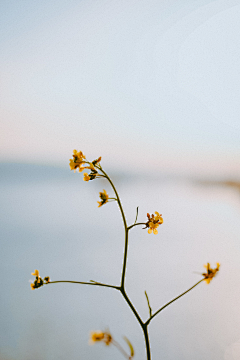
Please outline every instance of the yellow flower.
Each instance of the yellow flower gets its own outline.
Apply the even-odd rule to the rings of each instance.
[[[90,179],[90,175],[89,177],[88,173],[84,173],[84,175],[83,180],[88,182]]]
[[[162,214],[159,214],[156,210],[155,213],[156,214],[154,218],[155,220],[159,221],[160,224],[164,223],[163,222]]]
[[[35,287],[34,283],[31,283],[30,286],[31,286],[31,290],[34,290],[35,288]]]
[[[86,158],[82,152],[81,151],[73,150],[73,159],[70,159],[70,164],[69,162],[70,168],[70,170],[72,170],[76,171],[77,168],[79,168],[79,172],[80,172],[85,168],[81,166],[83,165],[81,164],[85,163],[84,159]]]
[[[154,233],[155,235],[158,234],[157,226],[158,228],[159,224],[157,223],[149,222],[149,228],[148,232],[150,235],[153,231],[153,235]]]
[[[112,342],[112,337],[110,333],[105,332],[104,335],[104,340],[103,340],[107,346],[111,344],[110,343]]]
[[[149,227],[148,232],[150,235],[153,231],[153,234],[158,234],[158,230],[156,229],[160,226],[159,225],[163,223],[163,221],[162,214],[159,214],[156,210],[155,214],[157,215],[152,214],[151,217],[149,213],[147,213],[148,221],[146,223],[146,227],[144,229]]]
[[[112,341],[112,337],[110,333],[109,332],[95,331],[93,333],[93,330],[90,334],[89,344],[91,345],[97,342],[103,341],[108,347]]]
[[[95,343],[95,342],[102,341],[104,338],[104,333],[100,331],[97,331],[93,332],[93,330],[90,334],[90,337],[89,344],[91,344],[91,345]]]
[[[98,164],[99,162],[100,164],[101,158],[100,156],[99,158],[93,161],[92,163],[94,166]]]
[[[89,169],[94,170],[95,170],[94,165],[91,163],[90,162]]]
[[[44,278],[44,281],[39,275],[39,271],[37,270],[30,274],[36,277],[34,282],[30,284],[32,290],[36,289],[44,285],[44,284],[48,284],[50,281],[50,277],[48,277],[48,276]]]
[[[107,194],[106,190],[102,190],[104,191],[99,193],[99,194],[101,201],[98,201],[99,206],[97,207],[100,207],[106,203],[108,202],[109,195]]]
[[[79,151],[79,153],[77,150],[73,150],[73,156],[79,160],[84,159],[86,158],[82,152],[83,151]]]
[[[210,282],[216,275],[219,270],[220,264],[218,263],[216,263],[217,267],[214,269],[211,268],[209,263],[207,263],[208,264],[204,265],[205,269],[206,267],[207,273],[203,273],[202,275],[204,276],[204,282],[205,280],[208,285]]]

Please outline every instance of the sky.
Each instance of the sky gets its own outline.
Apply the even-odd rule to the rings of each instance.
[[[141,170],[143,166],[149,172],[167,172],[236,178],[240,177],[240,165],[239,154],[240,148],[239,95],[240,65],[239,61],[240,6],[238,1],[175,1],[144,0],[120,1],[109,0],[95,1],[7,1],[2,0],[0,7],[1,29],[0,33],[1,101],[0,113],[1,119],[0,162],[38,163],[59,166],[66,166],[74,148],[81,150],[91,159],[101,155],[108,166],[129,171]]]

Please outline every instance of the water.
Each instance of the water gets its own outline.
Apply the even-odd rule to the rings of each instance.
[[[107,204],[101,208],[97,208],[98,193],[104,189],[111,195],[110,187],[102,179],[87,183],[82,181],[82,175],[62,169],[40,166],[1,164],[1,252],[0,256],[1,286],[0,359],[18,360],[87,359],[124,359],[117,349],[99,344],[89,347],[88,340],[90,331],[109,328],[114,337],[128,350],[122,338],[125,334],[132,342],[136,352],[136,359],[145,359],[144,341],[141,329],[121,295],[115,290],[90,286],[66,284],[52,284],[31,292],[29,280],[34,280],[30,273],[39,268],[41,276],[50,276],[52,280],[98,281],[118,285],[121,277],[124,237],[121,215],[115,203]],[[153,312],[191,286],[202,277],[194,272],[204,272],[203,264],[221,262],[220,274],[209,285],[202,283],[194,290],[167,308],[153,320],[149,327],[152,355],[152,359],[179,360],[222,360],[238,360],[240,332],[240,315],[239,311],[240,285],[240,195],[233,189],[205,186],[185,180],[174,180],[167,177],[124,177],[115,175],[113,177],[121,198],[129,226],[133,222],[139,205],[139,222],[147,221],[146,213],[157,211],[163,214],[164,224],[160,226],[158,235],[149,234],[140,226],[130,231],[126,285],[127,293],[143,320],[148,319],[148,309],[144,291],[148,293]]]

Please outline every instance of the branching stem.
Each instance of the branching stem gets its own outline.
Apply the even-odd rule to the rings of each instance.
[[[126,220],[125,216],[120,199],[120,198],[116,189],[113,183],[109,177],[106,173],[100,166],[96,166],[104,175],[105,177],[109,182],[112,187],[114,192],[116,196],[116,200],[117,200],[122,217],[124,225],[125,233],[125,238],[124,255],[122,272],[121,283],[121,287],[124,291],[125,278],[126,270],[127,257],[128,247],[128,229]]]
[[[134,224],[128,227],[128,231],[129,230],[135,226],[142,225],[146,225],[146,223],[134,223]]]
[[[170,304],[174,302],[184,295],[189,292],[204,280],[205,279],[201,279],[201,280],[197,282],[197,283],[187,290],[169,302],[163,306],[151,316],[150,317],[145,323],[147,325],[149,324],[151,320],[165,308],[170,305]]]
[[[121,286],[117,286],[100,283],[92,280],[89,282],[84,282],[63,280],[57,281],[50,281],[49,284],[58,283],[71,283],[87,285],[99,286],[112,288],[120,291],[122,295],[134,314],[140,325],[143,331],[145,340],[146,348],[147,360],[151,360],[151,355],[149,338],[148,331],[148,326],[153,318],[157,315],[165,308],[190,291],[203,281],[205,279],[202,279],[186,291],[181,294],[163,306],[152,315],[152,310],[147,293],[145,293],[147,300],[149,311],[149,319],[144,323],[126,293],[125,286],[125,280],[127,259],[128,245],[128,234],[129,230],[135,226],[142,225],[146,225],[146,223],[137,223],[138,211],[138,206],[137,209],[135,222],[133,225],[127,226],[127,224],[125,216],[119,196],[115,187],[113,183],[109,177],[102,168],[100,164],[94,166],[104,174],[102,175],[98,173],[98,177],[102,177],[106,178],[109,182],[117,198],[108,198],[117,201],[121,213],[125,231],[125,236],[124,257],[123,262],[121,282]],[[123,354],[126,358],[131,359],[122,347],[114,340],[113,343]]]
[[[92,285],[106,287],[113,288],[118,290],[120,289],[119,286],[115,286],[101,283],[95,282],[84,282],[72,281],[64,280],[61,280],[57,281],[51,281],[47,284],[60,283],[71,283],[87,285]]]

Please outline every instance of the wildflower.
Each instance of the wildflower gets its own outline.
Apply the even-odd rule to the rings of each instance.
[[[154,235],[158,234],[158,230],[157,229],[159,225],[158,223],[149,222],[148,226],[149,225],[148,233],[151,234],[153,231],[153,234],[156,234]]]
[[[98,175],[99,175],[97,171],[95,170],[93,165],[92,164],[91,162],[89,167],[85,167],[85,169],[91,169],[91,171],[89,175],[86,173],[84,173],[84,177],[83,180],[86,181],[92,180],[96,178],[97,176]]]
[[[36,277],[34,282],[30,284],[32,290],[33,290],[42,286],[44,283],[42,279],[39,275],[39,271],[37,270],[36,270],[32,273],[30,274]]]
[[[93,163],[91,163],[90,162],[89,167],[86,167],[92,170],[95,170]]]
[[[37,270],[30,274],[36,277],[34,282],[30,284],[32,290],[36,289],[50,282],[50,277],[45,277],[44,280],[39,276],[39,271]]]
[[[160,226],[159,225],[163,223],[163,221],[162,214],[159,214],[156,210],[155,214],[157,215],[152,214],[151,217],[149,213],[147,213],[148,221],[146,223],[146,227],[144,229],[149,227],[148,232],[150,235],[153,231],[153,234],[158,234],[158,230],[156,229]]]
[[[100,156],[99,158],[93,161],[92,163],[94,166],[98,164],[99,162],[100,164],[101,158]]]
[[[208,285],[210,282],[216,275],[219,270],[220,264],[218,263],[216,263],[217,267],[214,269],[211,268],[209,263],[207,263],[208,264],[204,265],[205,269],[206,267],[207,273],[203,273],[202,275],[204,276],[204,280],[205,280]]]
[[[91,345],[97,342],[103,341],[108,347],[112,341],[112,337],[110,333],[109,332],[95,331],[90,333],[90,337],[89,344]]]
[[[90,176],[86,173],[84,173],[84,175],[83,180],[88,182],[90,180]]]
[[[90,165],[84,168],[89,169],[93,171],[94,172],[98,172],[95,170],[95,166],[100,162],[101,158],[100,156],[99,158],[95,160],[88,164]]]
[[[99,193],[99,194],[101,201],[98,201],[99,206],[97,207],[100,207],[106,203],[108,202],[109,195],[107,194],[106,190],[102,190],[104,191]]]
[[[104,333],[100,331],[95,331],[97,332],[92,332],[90,333],[90,337],[89,344],[91,345],[95,343],[95,342],[102,341],[104,338]]]
[[[161,225],[163,222],[162,214],[159,214],[156,210],[155,213],[156,214],[154,218],[156,219],[154,220],[158,220]]]
[[[105,332],[104,335],[104,339],[103,340],[107,346],[111,344],[110,343],[112,342],[112,337],[110,333],[109,332]]]
[[[84,159],[86,158],[82,152],[81,151],[77,152],[77,150],[73,150],[73,159],[70,159],[70,164],[69,162],[70,168],[70,170],[72,170],[76,171],[77,168],[79,168],[79,172],[80,172],[85,168],[81,166],[83,165],[81,164],[85,163]]]

